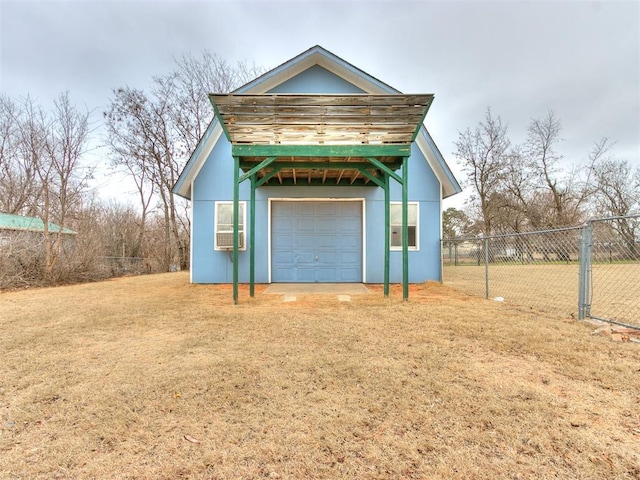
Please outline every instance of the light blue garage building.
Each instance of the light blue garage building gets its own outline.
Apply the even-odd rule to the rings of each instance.
[[[429,94],[405,95],[317,45],[228,95],[210,95],[216,116],[183,170],[173,192],[191,201],[191,282],[196,283],[234,283],[234,298],[237,302],[237,283],[252,283],[343,282],[383,283],[387,294],[389,282],[404,284],[404,298],[408,296],[407,284],[442,279],[440,247],[442,199],[460,192],[460,187],[422,122],[434,97]]]

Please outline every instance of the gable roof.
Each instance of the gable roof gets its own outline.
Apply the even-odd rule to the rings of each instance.
[[[370,94],[397,94],[401,92],[356,67],[318,45],[302,53],[237,89],[232,93],[247,94],[264,94],[308,69],[317,65],[321,67]],[[191,196],[191,185],[211,151],[223,132],[222,125],[214,118],[186,165],[174,187],[173,192],[189,200]],[[443,197],[447,197],[461,192],[460,186],[424,125],[422,125],[415,141],[441,184]]]
[[[317,45],[287,61],[279,66],[267,72],[237,89],[233,93],[265,93],[315,65],[320,66],[360,88],[365,92],[373,94],[392,93],[401,93],[401,92],[365,72],[318,45]]]
[[[45,231],[44,230],[45,225],[41,218],[16,215],[5,213],[0,213],[0,231],[5,230],[18,231],[41,232]],[[66,228],[61,228],[57,225],[49,222],[48,226],[48,230],[53,233],[76,234],[76,232]]]

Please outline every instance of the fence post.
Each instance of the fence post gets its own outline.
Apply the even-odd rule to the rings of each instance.
[[[578,319],[583,320],[590,314],[591,262],[592,230],[592,222],[587,222],[583,227],[581,233],[580,259],[579,274],[579,287],[578,310]]]
[[[489,239],[485,237],[484,240],[485,274],[485,298],[488,299],[489,297]]]

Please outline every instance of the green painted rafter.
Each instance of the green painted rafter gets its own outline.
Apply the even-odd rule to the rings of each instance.
[[[381,162],[377,159],[372,157],[367,157],[367,160],[376,167],[381,170],[399,183],[404,184],[402,178],[398,175],[391,169],[385,164]]]
[[[379,164],[383,165],[383,169],[377,165],[373,166],[371,162],[317,162],[303,161],[299,162],[279,161],[269,165],[282,169],[301,169],[330,170],[357,170],[366,169],[370,170],[376,168],[393,173],[393,168],[389,168],[390,166],[399,168],[402,163],[384,164],[380,161]],[[248,173],[239,178],[245,179],[250,176]],[[241,168],[244,164],[246,167],[246,163],[242,163]]]
[[[257,173],[264,168],[265,168],[275,161],[278,157],[269,157],[256,165],[243,175],[239,177],[239,182],[242,182]]]
[[[424,118],[425,120],[428,111],[433,101],[433,97],[432,96],[429,102],[424,110],[422,117],[418,123],[412,137],[411,142],[415,141],[416,138],[419,132],[423,126]]]

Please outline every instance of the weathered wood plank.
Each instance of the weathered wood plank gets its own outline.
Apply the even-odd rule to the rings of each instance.
[[[297,145],[388,144],[411,143],[415,138],[433,98],[431,94],[407,95],[305,95],[258,95],[249,94],[245,95],[210,95],[216,114],[223,124],[225,133],[234,145],[249,144],[263,145],[274,144]]]

